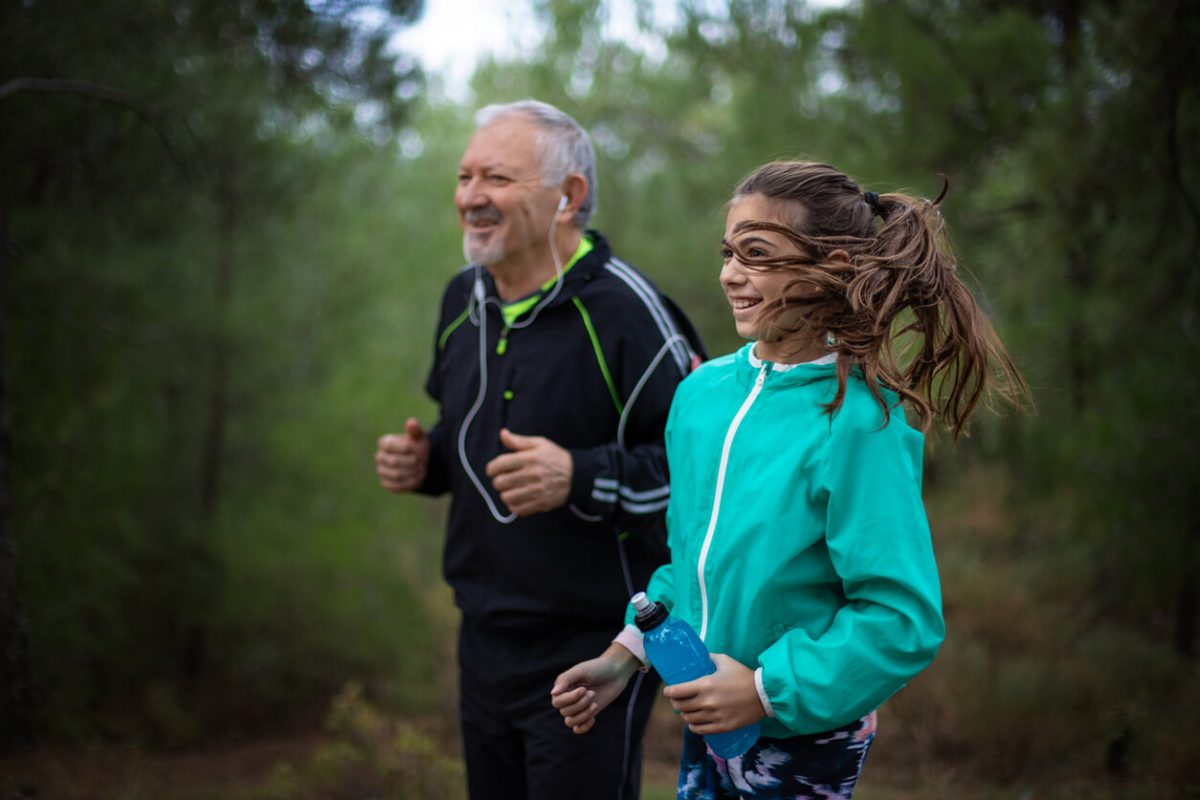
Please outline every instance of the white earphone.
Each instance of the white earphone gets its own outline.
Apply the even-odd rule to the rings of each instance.
[[[557,209],[559,212],[565,209],[568,203],[568,198],[566,195],[562,195],[559,203]]]

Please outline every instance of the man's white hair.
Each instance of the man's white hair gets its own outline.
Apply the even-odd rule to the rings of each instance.
[[[582,174],[587,181],[587,196],[573,218],[575,225],[581,229],[585,229],[595,208],[597,185],[594,147],[588,134],[571,116],[551,105],[540,101],[530,99],[504,104],[492,104],[479,109],[474,116],[476,131],[498,120],[518,116],[529,120],[535,125],[538,149],[540,154],[540,178],[546,187],[559,186],[571,172]]]

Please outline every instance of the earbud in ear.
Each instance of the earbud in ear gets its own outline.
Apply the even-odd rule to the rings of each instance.
[[[565,209],[569,201],[567,195],[562,195],[559,203],[557,209],[559,212]]]

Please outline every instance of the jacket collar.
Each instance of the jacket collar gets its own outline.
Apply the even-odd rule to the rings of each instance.
[[[592,240],[592,249],[577,262],[564,274],[562,287],[547,307],[552,307],[571,300],[586,282],[590,280],[601,270],[611,257],[611,248],[606,238],[598,231],[589,228],[584,234]],[[482,271],[487,296],[498,299],[494,278],[485,267]],[[544,292],[547,294],[554,289],[551,283],[551,289]]]
[[[756,343],[752,342],[739,349],[735,354],[735,363],[738,376],[748,382],[753,382],[765,367],[769,366],[769,377],[766,386],[774,386],[797,385],[836,376],[837,364],[837,355],[832,353],[813,361],[795,364],[784,364],[765,361],[757,356],[754,351]]]

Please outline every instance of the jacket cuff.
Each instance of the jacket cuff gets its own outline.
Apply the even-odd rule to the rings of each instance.
[[[430,450],[425,477],[421,485],[415,489],[415,493],[428,496],[438,496],[450,490],[449,464],[445,460],[445,432],[439,424],[429,429],[428,434]]]
[[[640,672],[647,672],[649,667],[643,644],[643,634],[635,625],[627,624],[618,635],[614,638],[614,642],[626,648],[641,663]]]
[[[775,717],[774,709],[767,695],[763,682],[763,671],[762,667],[758,667],[754,673],[755,686],[761,703],[767,717],[771,718]]]
[[[568,498],[569,502],[581,510],[591,514],[610,515],[617,502],[617,482],[613,480],[606,481],[600,477],[608,465],[603,452],[598,452],[594,449],[574,449],[569,451],[572,458],[572,480]]]

